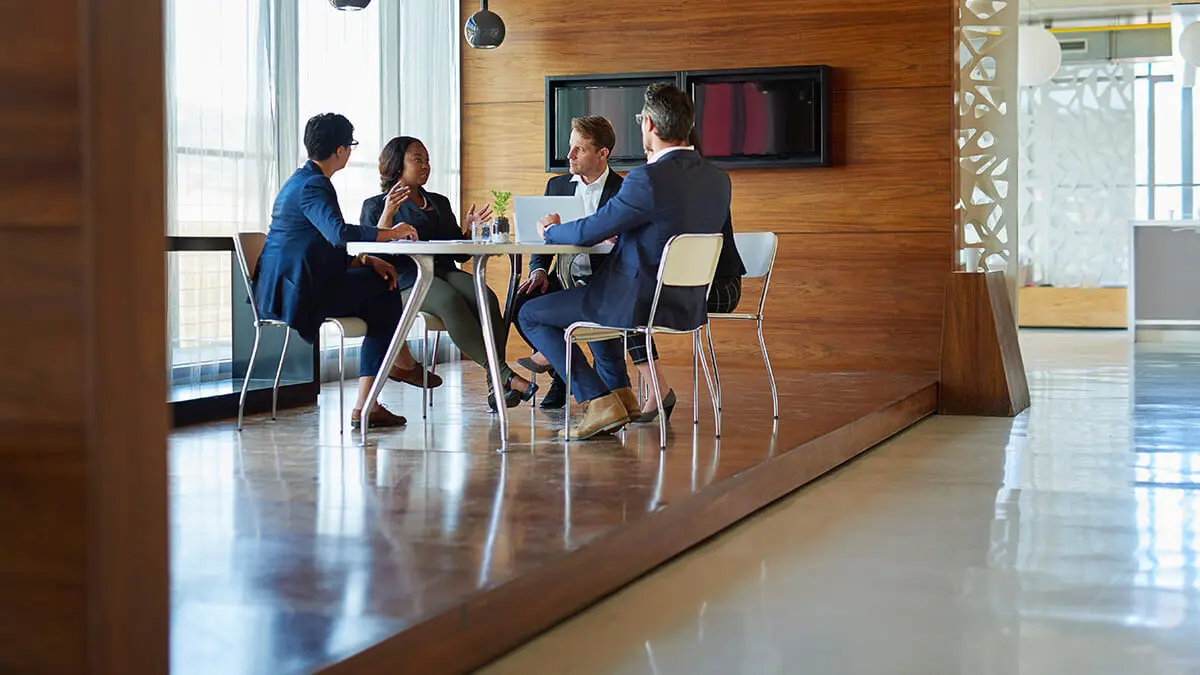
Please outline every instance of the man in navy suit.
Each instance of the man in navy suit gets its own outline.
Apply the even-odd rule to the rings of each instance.
[[[545,196],[578,196],[584,200],[584,215],[591,215],[608,202],[619,191],[623,178],[609,168],[608,159],[616,144],[616,134],[611,124],[604,116],[593,115],[573,119],[568,158],[570,174],[552,177],[546,184]],[[528,279],[520,286],[514,302],[513,315],[518,316],[521,308],[531,299],[562,290],[563,286],[557,274],[552,273],[555,267],[553,255],[538,254],[531,256]],[[559,409],[565,404],[566,388],[562,378],[541,354],[537,353],[521,359],[517,362],[535,372],[552,372],[553,384],[539,406],[545,409]],[[593,272],[599,269],[606,255],[596,254],[588,256],[576,256],[571,260],[562,262],[570,265],[568,273],[576,285],[586,284]],[[533,344],[518,322],[517,329],[528,344]]]
[[[694,106],[686,94],[672,85],[655,83],[646,88],[643,111],[637,115],[649,159],[647,164],[628,173],[617,195],[592,216],[560,225],[557,214],[551,214],[538,221],[546,243],[589,246],[617,237],[615,247],[587,285],[528,301],[518,316],[521,327],[558,372],[564,372],[566,363],[565,328],[581,319],[621,328],[646,324],[657,283],[657,271],[667,240],[683,233],[720,233],[729,211],[731,190],[728,175],[704,161],[687,142],[694,120]],[[620,339],[590,344],[596,367],[588,365],[579,346],[572,346],[572,393],[585,407],[583,418],[568,432],[573,440],[616,431],[641,413],[631,388]],[[705,289],[672,289],[660,299],[656,324],[686,329],[703,322],[706,311]]]

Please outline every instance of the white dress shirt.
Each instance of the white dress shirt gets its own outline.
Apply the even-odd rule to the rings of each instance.
[[[662,149],[652,155],[647,161],[648,164],[652,164],[658,161],[673,151],[682,150],[694,150],[694,146],[689,145],[687,146],[670,146]]]
[[[611,171],[606,167],[605,171],[594,181],[589,184],[584,183],[581,176],[577,175],[572,177],[572,181],[575,185],[575,197],[582,197],[584,218],[593,215],[599,208],[602,192]],[[592,273],[590,255],[576,255],[572,261],[571,266],[571,276],[577,279],[589,277]]]

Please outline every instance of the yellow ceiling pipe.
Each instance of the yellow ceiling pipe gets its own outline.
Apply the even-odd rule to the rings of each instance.
[[[1049,32],[1056,34],[1071,33],[1100,32],[1157,29],[1170,28],[1172,23],[1166,22],[1160,23],[1134,24],[1102,26],[1092,26],[1070,27],[1050,28]]]

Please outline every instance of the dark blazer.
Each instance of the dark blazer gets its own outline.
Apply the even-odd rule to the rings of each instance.
[[[548,180],[545,191],[544,196],[574,196],[576,189],[572,173],[553,177]],[[619,192],[624,179],[620,174],[610,169],[609,174],[602,189],[598,207],[602,207]],[[537,269],[551,271],[555,256],[546,254],[536,254],[531,256],[529,268],[530,273]],[[590,256],[593,274],[599,269],[606,256],[602,254],[594,254]]]
[[[721,231],[723,242],[715,273],[714,278],[722,278],[741,277],[746,273],[746,269],[737,249],[733,234],[731,213],[726,216],[725,223]]]
[[[731,191],[730,180],[724,172],[705,161],[693,150],[675,150],[655,163],[636,168],[629,173],[616,196],[592,216],[549,228],[546,233],[547,243],[592,246],[617,235],[617,244],[583,291],[583,319],[615,327],[631,327],[644,324],[648,319],[657,281],[657,272],[665,245],[672,236],[687,233],[719,233],[728,219]],[[685,330],[700,326],[706,318],[706,288],[680,289],[664,289],[656,321],[658,325]]]
[[[284,321],[310,343],[315,339],[330,299],[340,293],[348,267],[347,242],[377,240],[377,229],[368,225],[350,225],[344,221],[333,185],[316,164],[310,161],[294,172],[281,188],[273,207],[271,225],[254,276],[254,295],[260,312],[264,318]]]
[[[427,191],[421,188],[420,192],[432,209],[428,211],[417,206],[411,199],[401,204],[392,220],[393,225],[404,222],[415,228],[421,241],[446,240],[466,240],[471,238],[469,234],[462,231],[455,217],[448,198],[440,194]],[[399,288],[409,288],[415,284],[416,267],[409,256],[382,256],[396,268]],[[386,193],[371,197],[364,201],[360,216],[360,223],[377,223],[382,214],[386,197]],[[435,272],[456,269],[455,262],[463,262],[469,259],[469,255],[435,255]]]

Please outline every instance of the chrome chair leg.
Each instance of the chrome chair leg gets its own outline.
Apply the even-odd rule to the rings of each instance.
[[[699,425],[699,374],[698,363],[699,337],[698,333],[692,333],[692,365],[693,387],[693,425]]]
[[[422,411],[423,419],[427,419],[428,408],[432,405],[429,400],[428,377],[429,345],[429,331],[423,320],[422,341],[422,360],[421,364],[422,370]]]
[[[286,357],[286,353],[290,339],[290,328],[285,326],[285,337],[274,381],[272,395],[272,420],[276,420],[278,392],[284,362]]]
[[[249,382],[251,378],[256,358],[261,336],[261,326],[255,325],[255,335],[252,350],[240,394],[238,410],[238,420],[237,428],[240,432],[243,427],[244,407],[247,395]]]
[[[722,412],[720,406],[721,393],[720,392],[719,377],[716,370],[715,359],[712,364],[712,372],[710,378],[709,363],[705,356],[704,347],[700,340],[699,332],[696,332],[696,343],[700,348],[700,363],[704,371],[706,381],[709,385],[710,399],[712,403],[713,409],[715,429],[715,436],[718,440],[721,436],[721,420]]]
[[[757,322],[758,326],[758,338],[764,362],[767,372],[770,384],[773,404],[773,411],[774,419],[779,419],[779,407],[776,383],[770,363],[763,333],[763,324],[760,317]]]
[[[704,329],[707,341],[709,354],[709,359],[711,363],[713,376],[710,385],[715,388],[714,399],[717,410],[723,410],[722,394],[715,352],[714,343],[712,336],[711,325],[706,325]]]
[[[338,385],[339,389],[339,407],[338,411],[339,425],[339,433],[344,435],[345,416],[344,412],[344,381],[345,377],[344,360],[344,345],[345,335],[341,324],[336,324],[339,335],[338,367],[339,377]]]
[[[566,370],[565,377],[566,389],[564,421],[564,425],[566,432],[566,442],[571,442],[571,410],[572,388],[571,372],[573,349],[573,332],[568,329],[564,337],[566,344],[566,357],[565,364]]]
[[[432,352],[430,356],[430,372],[436,374],[437,357],[441,331],[435,331]],[[433,407],[435,393],[433,390],[429,390],[429,407]]]
[[[660,449],[666,449],[666,416],[663,410],[663,399],[659,380],[657,374],[657,368],[651,367],[650,369],[651,379],[658,411],[657,418],[659,422],[660,432]],[[646,333],[646,347],[648,355],[652,353],[652,341],[653,331],[648,329]]]

